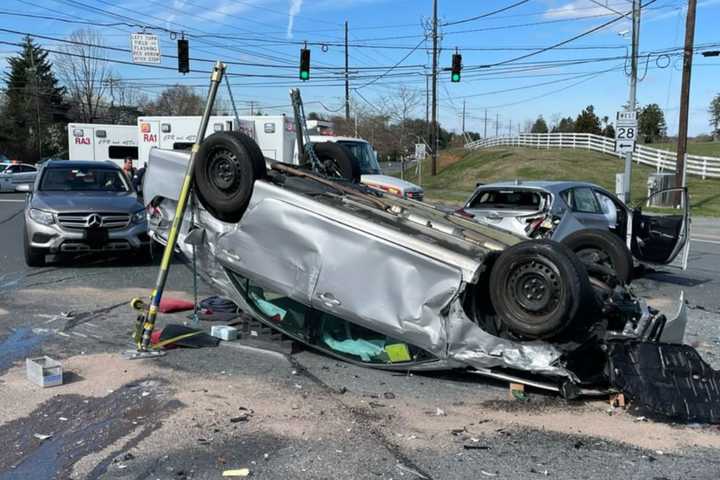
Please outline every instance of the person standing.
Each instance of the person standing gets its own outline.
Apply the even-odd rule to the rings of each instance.
[[[124,161],[123,168],[123,169],[129,180],[130,178],[131,182],[135,174],[135,168],[133,167],[132,158],[130,157],[126,157]]]

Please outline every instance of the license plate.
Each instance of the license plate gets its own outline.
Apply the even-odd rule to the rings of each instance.
[[[87,229],[85,232],[85,240],[89,245],[93,249],[102,247],[108,240],[108,233],[107,229],[101,228],[95,228],[93,229]]]

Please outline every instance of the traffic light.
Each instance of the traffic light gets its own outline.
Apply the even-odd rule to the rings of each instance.
[[[178,72],[185,74],[190,72],[189,59],[189,43],[187,39],[183,38],[177,40],[178,64]]]
[[[300,59],[300,65],[299,78],[303,81],[309,80],[310,76],[310,50],[306,48],[302,48],[300,54],[301,52]]]
[[[461,78],[462,62],[462,57],[460,53],[455,53],[452,57],[451,81],[455,83],[460,82]]]

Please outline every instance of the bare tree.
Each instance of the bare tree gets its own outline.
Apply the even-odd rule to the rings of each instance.
[[[64,54],[57,54],[55,64],[58,69],[60,79],[67,89],[80,120],[84,122],[91,122],[98,118],[102,107],[111,72],[105,59],[102,36],[96,30],[82,29],[72,32],[68,38],[71,43],[60,48]]]
[[[403,154],[410,144],[414,143],[414,139],[408,143],[406,124],[408,120],[412,117],[421,101],[421,96],[418,90],[403,85],[399,87],[394,95],[384,99],[383,103],[389,107],[389,115],[399,126],[399,134],[397,138],[398,150]]]
[[[177,85],[164,89],[155,101],[149,103],[146,108],[146,114],[151,115],[170,115],[174,116],[199,115],[203,114],[204,105],[204,101],[203,97],[195,93],[191,87],[180,85]]]

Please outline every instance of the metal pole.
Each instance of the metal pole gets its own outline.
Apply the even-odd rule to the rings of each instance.
[[[689,105],[692,62],[694,43],[696,8],[696,0],[689,0],[686,24],[684,56],[680,105],[677,154],[676,161],[676,171],[675,184],[677,187],[684,186],[684,176],[687,147]],[[675,203],[679,204],[680,200],[676,197]]]
[[[430,125],[429,121],[430,113],[429,115],[430,107],[430,90],[429,86],[430,76],[426,74],[426,114],[425,119],[426,131],[426,135],[423,143],[425,143],[428,147],[430,143]]]
[[[349,59],[348,36],[348,22],[346,19],[344,24],[345,34],[345,118],[348,123],[350,119],[350,99],[349,76]]]
[[[438,4],[438,0],[433,0],[433,12],[432,31],[433,49],[432,72],[432,126],[431,131],[432,135],[431,150],[432,148],[431,167],[431,175],[434,176],[437,174],[437,149],[438,144],[437,125],[437,81],[438,59],[438,21],[437,16]]]
[[[147,352],[150,344],[150,338],[153,331],[158,309],[166,283],[173,252],[177,243],[178,235],[190,194],[194,164],[200,145],[204,138],[218,89],[225,71],[226,66],[222,62],[217,62],[214,67],[206,105],[198,130],[196,140],[191,151],[171,228],[168,237],[167,244],[164,251],[155,287],[152,292],[149,304],[142,317],[135,335],[136,346],[139,352]]]
[[[628,105],[629,111],[636,111],[637,103],[636,98],[637,84],[638,62],[639,37],[640,31],[640,17],[641,9],[640,0],[633,0],[633,14],[632,47],[631,70],[630,87]],[[632,159],[633,153],[628,151],[625,155],[623,182],[623,200],[627,205],[631,200]]]
[[[484,131],[483,138],[487,138],[487,109],[485,109],[484,122]]]

